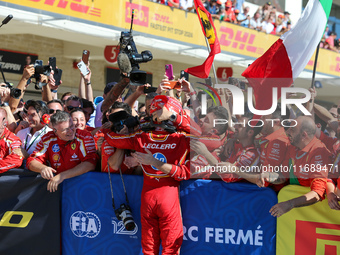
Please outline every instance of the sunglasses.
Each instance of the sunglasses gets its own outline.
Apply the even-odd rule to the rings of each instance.
[[[79,107],[67,106],[68,111],[71,111],[75,109],[77,110],[82,108]]]
[[[62,111],[58,109],[57,110],[53,109],[49,109],[49,114],[52,114]]]

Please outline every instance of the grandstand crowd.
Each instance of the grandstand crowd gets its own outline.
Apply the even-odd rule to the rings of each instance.
[[[252,13],[250,11],[250,7],[246,5],[245,0],[229,0],[225,1],[217,0],[202,0],[203,5],[210,13],[213,19],[215,19],[228,22],[269,34],[281,36],[292,28],[292,22],[290,16],[291,15],[288,11],[278,12],[273,3],[269,1]],[[338,52],[340,51],[340,38],[337,38],[337,35],[328,25],[321,41],[320,47],[326,49]],[[178,8],[185,11],[194,12],[195,10],[194,0],[149,0],[151,1],[166,5],[170,7]]]

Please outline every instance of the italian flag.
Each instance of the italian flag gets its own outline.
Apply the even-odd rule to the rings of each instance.
[[[323,35],[328,19],[332,4],[332,0],[309,0],[309,1],[302,15],[294,27],[283,35],[259,58],[250,65],[241,75],[246,77],[254,90],[255,101],[257,110],[266,110],[272,107],[272,87],[278,87],[278,99],[282,96],[279,88],[291,86],[293,82],[303,70],[312,56]]]

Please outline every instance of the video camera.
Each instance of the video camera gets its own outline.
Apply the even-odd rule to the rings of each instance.
[[[139,120],[138,116],[133,117],[125,111],[118,111],[118,112],[110,114],[109,116],[109,120],[113,123],[112,124],[111,130],[115,132],[119,132],[126,124],[127,128],[133,128],[139,125]]]
[[[145,84],[146,82],[146,72],[144,71],[139,70],[139,63],[145,63],[152,60],[153,58],[152,53],[148,50],[142,51],[140,55],[138,52],[132,35],[132,30],[134,14],[134,10],[132,10],[131,24],[130,31],[128,32],[121,32],[120,42],[119,47],[120,45],[120,53],[125,53],[128,57],[131,64],[132,71],[130,73],[130,83],[131,85],[140,86]]]
[[[20,98],[22,91],[20,89],[14,88],[13,89],[13,84],[6,81],[3,71],[2,66],[0,63],[0,68],[1,72],[5,85],[4,87],[6,87],[10,89],[10,96],[16,99]]]

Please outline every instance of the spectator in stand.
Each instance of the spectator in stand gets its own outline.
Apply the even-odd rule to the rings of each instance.
[[[26,160],[32,153],[33,153],[37,145],[42,137],[49,132],[53,130],[47,126],[48,123],[44,122],[43,115],[49,113],[49,110],[46,105],[43,101],[28,100],[25,106],[25,111],[27,115],[28,119],[29,127],[21,130],[17,133],[17,135],[21,141],[22,152]]]
[[[240,13],[240,11],[238,10],[234,10],[235,17],[236,19],[235,20],[235,24],[239,25],[240,23],[238,19],[238,17]]]
[[[219,19],[220,17],[220,12],[221,6],[222,4],[220,0],[211,0],[210,3],[208,11],[209,11],[213,19],[214,18]]]
[[[167,4],[170,8],[171,7],[179,8],[179,0],[167,0]]]
[[[0,173],[3,173],[13,168],[17,168],[22,165],[23,157],[20,147],[21,143],[20,139],[7,129],[7,111],[0,107]]]
[[[239,10],[241,12],[244,8],[244,4],[245,0],[233,0],[233,6],[235,6],[235,9]]]
[[[59,184],[63,182],[63,180],[74,177],[95,169],[96,164],[98,157],[95,147],[95,143],[92,137],[88,135],[88,132],[75,128],[74,124],[69,114],[65,112],[56,112],[51,118],[51,123],[53,130],[42,137],[34,152],[27,160],[27,166],[29,170],[40,173],[43,178],[49,180],[47,187],[47,191],[54,192],[58,189]]]
[[[47,103],[47,108],[48,106],[50,116],[51,116],[57,112],[58,111],[64,111],[64,107],[62,101],[58,99],[54,99],[48,102]]]
[[[262,26],[261,23],[262,23],[261,20],[261,14],[258,12],[256,12],[252,18],[250,20],[250,28],[255,29],[259,31],[260,31]]]
[[[324,48],[327,49],[337,52],[338,52],[337,48],[334,45],[334,41],[336,40],[337,34],[334,32],[333,31],[327,39],[326,39],[325,43]]]
[[[224,17],[222,17],[224,21],[225,21],[229,22],[234,23],[236,22],[236,18],[235,13],[232,7],[232,2],[229,0],[225,3],[225,12]]]
[[[291,23],[290,17],[290,13],[287,11],[285,11],[284,14],[284,18],[282,22],[282,25],[287,28],[288,27],[288,23]]]
[[[195,9],[195,7],[193,1],[194,0],[180,0],[179,3],[179,8],[181,9],[189,12]]]
[[[275,23],[275,34],[279,35],[282,30],[283,26],[283,20],[284,16],[281,14],[279,15],[278,16]]]
[[[241,13],[237,16],[237,20],[240,25],[245,27],[249,27],[250,21],[249,11],[249,7],[245,7],[243,10],[243,13]],[[235,15],[236,13],[237,8],[235,11]]]
[[[274,27],[273,22],[274,24],[273,17],[274,16],[270,15],[262,22],[261,27],[261,31],[266,33],[269,34],[273,31]]]
[[[270,2],[268,2],[261,7],[259,7],[257,11],[259,12],[262,17],[262,19],[264,19],[268,16],[269,16],[270,13],[272,9],[272,3]]]

